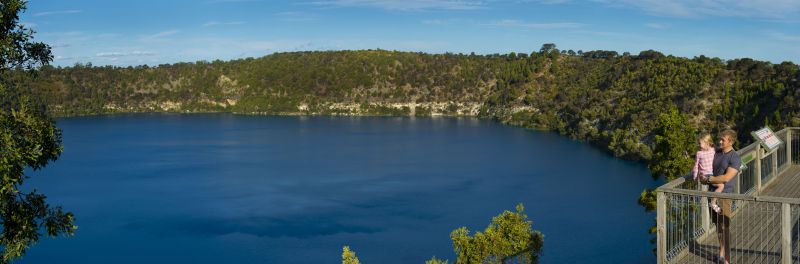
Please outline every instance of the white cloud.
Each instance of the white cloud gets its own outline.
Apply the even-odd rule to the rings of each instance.
[[[486,24],[491,26],[510,27],[515,27],[533,29],[553,29],[580,28],[584,26],[584,24],[578,23],[568,22],[546,23],[530,23],[518,20],[505,19],[507,20],[502,20],[493,22]]]
[[[84,43],[90,42],[96,40],[96,36],[88,34],[78,31],[70,31],[66,32],[43,32],[36,37],[41,37],[47,43],[57,43],[60,45],[64,45]]]
[[[437,25],[450,24],[446,21],[437,19],[432,19],[434,20],[423,20],[422,23],[425,24],[433,25]]]
[[[241,25],[246,23],[242,21],[220,22],[214,21],[210,21],[204,24],[201,26],[206,27],[218,26],[235,25]]]
[[[151,35],[147,36],[147,38],[159,38],[167,36],[173,35],[179,32],[178,30],[167,30],[169,31],[164,31]]]
[[[118,57],[137,56],[149,56],[156,55],[156,53],[147,51],[133,51],[131,52],[103,52],[97,53],[96,52],[95,57]]]
[[[177,30],[167,30],[150,35],[144,36],[139,39],[141,41],[147,42],[156,41],[161,41],[165,40],[164,37],[170,36],[176,34],[181,31]]]
[[[428,20],[422,20],[421,22],[422,24],[431,25],[447,25],[454,24],[458,22],[463,22],[463,21],[456,19],[430,19]]]
[[[62,56],[56,55],[58,56],[54,56],[54,61],[64,61],[75,60],[86,59],[90,59],[90,57],[82,56]]]
[[[571,2],[571,0],[519,0],[518,3],[535,3],[551,5],[552,4],[562,4]]]
[[[58,11],[51,11],[41,12],[33,14],[33,16],[45,16],[63,14],[69,14],[80,13],[83,11],[81,10],[60,10]]]
[[[657,23],[646,23],[645,26],[650,28],[659,29],[663,29],[668,28],[668,26],[667,24]]]
[[[768,35],[775,39],[783,41],[792,42],[800,42],[800,35],[790,35],[780,32],[770,31],[772,32],[767,32]]]
[[[402,1],[392,0],[327,0],[323,1],[319,1],[311,2],[311,4],[326,6],[355,7],[371,7],[392,10],[467,10],[482,9],[486,8],[486,1],[466,0],[406,0]]]
[[[98,38],[109,38],[118,37],[122,35],[115,33],[102,33],[97,35]]]
[[[93,43],[112,41],[121,34],[104,33],[96,34],[89,34],[78,31],[70,31],[68,32],[44,32],[39,35],[45,43],[49,43],[53,49],[58,48],[77,47],[89,45]]]
[[[212,4],[217,3],[234,3],[251,2],[260,2],[260,0],[215,0],[207,2]]]
[[[288,12],[280,12],[275,14],[275,16],[281,20],[285,21],[294,22],[305,22],[312,21],[317,19],[317,16],[315,14],[304,12],[290,11]]]
[[[616,40],[625,39],[635,39],[640,40],[642,36],[624,33],[608,31],[586,30],[576,30],[571,32],[583,35],[592,35],[604,37],[612,38]]]
[[[770,19],[788,19],[800,15],[800,0],[592,0],[595,2],[624,7],[631,7],[643,10],[648,13],[658,15],[680,17],[700,18],[705,16],[726,17],[740,17]]]
[[[41,35],[45,36],[62,37],[71,37],[84,36],[84,33],[80,31],[68,31],[64,32],[44,32],[39,35]]]

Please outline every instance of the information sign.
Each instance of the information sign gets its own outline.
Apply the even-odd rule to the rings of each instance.
[[[752,132],[753,137],[760,143],[767,153],[771,152],[777,149],[783,142],[779,137],[778,138],[768,126],[763,128],[756,131]]]

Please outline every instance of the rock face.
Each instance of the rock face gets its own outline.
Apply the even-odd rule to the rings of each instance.
[[[487,96],[497,83],[496,73],[499,64],[482,56],[440,55],[369,50],[363,51],[279,53],[256,59],[249,58],[244,60],[186,63],[163,65],[152,68],[145,66],[121,68],[111,67],[91,67],[43,68],[38,79],[30,80],[32,86],[44,88],[36,91],[47,101],[51,113],[57,116],[130,112],[164,111],[169,112],[224,112],[289,115],[301,114],[326,115],[477,116]]]

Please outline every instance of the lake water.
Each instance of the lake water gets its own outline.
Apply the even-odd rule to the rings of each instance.
[[[57,125],[63,129],[64,151],[60,159],[38,172],[26,184],[48,195],[49,204],[62,206],[76,215],[77,234],[69,238],[44,238],[21,259],[22,263],[341,263],[341,246],[349,245],[364,264],[395,263],[422,263],[434,256],[455,260],[449,233],[460,226],[482,231],[496,215],[523,202],[534,227],[545,235],[542,263],[653,263],[647,228],[654,223],[654,214],[645,214],[635,201],[643,188],[655,186],[644,165],[616,159],[588,145],[550,133],[537,132],[469,118],[286,117],[242,116],[226,114],[139,114],[57,119]]]

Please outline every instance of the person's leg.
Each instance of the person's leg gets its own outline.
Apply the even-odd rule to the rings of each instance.
[[[717,233],[719,245],[719,251],[718,255],[721,259],[725,259],[726,255],[725,254],[726,250],[725,249],[725,242],[727,242],[724,235],[727,230],[725,228],[721,221],[723,217],[719,217],[718,216],[716,225],[717,229]]]
[[[711,187],[712,187],[714,192],[717,193],[722,193],[722,192],[724,188],[724,184],[712,184]],[[712,198],[709,205],[717,212],[719,212],[719,205],[717,202],[717,198]]]
[[[732,242],[730,238],[730,224],[732,213],[732,200],[728,199],[719,199],[719,205],[721,208],[721,212],[717,215],[718,223],[717,227],[720,228],[718,232],[720,244],[720,254],[722,258],[723,262],[722,263],[728,264],[732,256],[731,253],[731,248]]]
[[[708,208],[712,222],[715,226],[718,240],[718,244],[720,245],[718,254],[717,255],[721,260],[725,254],[724,245],[724,227],[722,221],[723,217],[720,213],[716,212],[711,208]],[[715,257],[714,260],[716,261],[718,258]]]
[[[731,250],[730,229],[730,220],[731,219],[726,216],[721,216],[722,222],[721,226],[723,226],[723,239],[722,239],[724,242],[721,248],[724,248],[724,253],[723,260],[724,258],[724,263],[729,263],[731,256]]]

